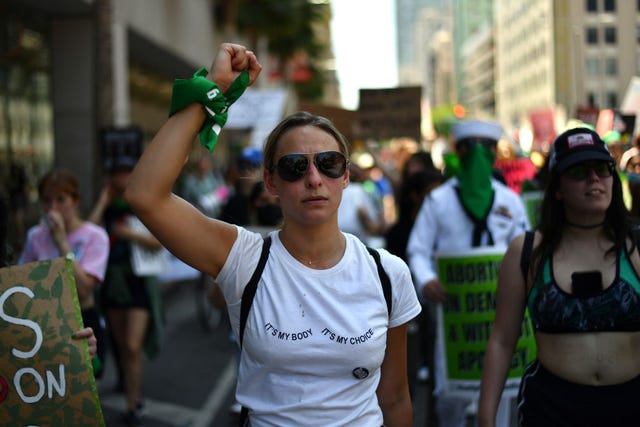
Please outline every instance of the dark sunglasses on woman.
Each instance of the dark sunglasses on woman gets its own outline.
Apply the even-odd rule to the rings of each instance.
[[[590,177],[592,170],[600,178],[607,178],[612,176],[613,170],[613,163],[603,161],[599,162],[589,162],[581,163],[568,169],[563,174],[574,180],[584,180]]]
[[[310,164],[310,160],[308,154],[295,153],[282,156],[277,163],[277,171],[279,176],[284,180],[290,182],[294,182],[302,178],[307,172]],[[313,154],[313,162],[315,166],[321,173],[330,178],[334,179],[343,176],[347,168],[348,162],[344,154],[337,151],[325,151]]]

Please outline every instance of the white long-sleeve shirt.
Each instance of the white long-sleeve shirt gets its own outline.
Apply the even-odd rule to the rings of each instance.
[[[413,227],[407,246],[407,255],[418,293],[422,298],[424,285],[429,281],[437,278],[437,268],[434,257],[435,251],[453,253],[471,248],[474,224],[465,212],[459,199],[455,188],[458,184],[457,178],[452,178],[434,190],[424,200]],[[494,245],[506,248],[513,238],[531,228],[523,201],[517,194],[498,181],[492,178],[492,187],[495,192],[491,210],[486,220],[487,227],[493,238]],[[482,235],[481,247],[487,247],[487,232]]]

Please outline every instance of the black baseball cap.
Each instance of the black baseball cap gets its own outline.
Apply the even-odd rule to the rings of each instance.
[[[549,161],[549,167],[550,171],[560,173],[579,163],[590,160],[599,160],[613,163],[614,159],[611,155],[604,142],[596,132],[586,127],[576,127],[568,130],[559,135],[555,140],[552,146]]]

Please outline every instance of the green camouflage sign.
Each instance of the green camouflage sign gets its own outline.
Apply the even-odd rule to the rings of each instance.
[[[439,278],[447,290],[447,301],[439,312],[439,344],[444,350],[444,362],[446,366],[446,388],[449,393],[467,397],[478,397],[484,356],[495,317],[497,279],[504,251],[493,249],[473,249],[462,253],[454,255],[438,254]],[[521,327],[521,335],[517,343],[505,388],[505,395],[515,395],[525,366],[535,358],[536,354],[534,333],[526,311]]]
[[[79,306],[71,261],[60,258],[0,269],[0,418],[2,425],[14,427],[36,427],[105,426],[103,418],[86,340],[73,340],[72,335],[83,325]]]

